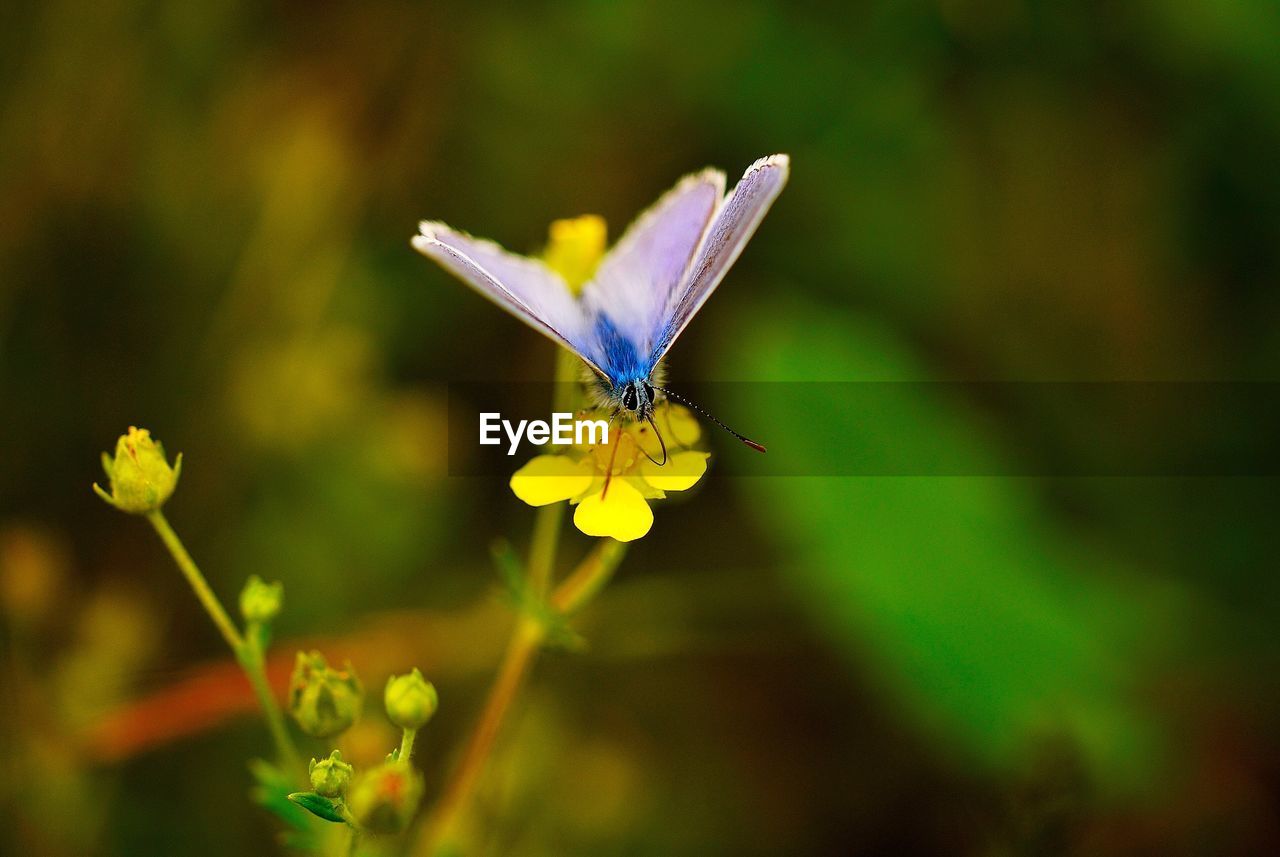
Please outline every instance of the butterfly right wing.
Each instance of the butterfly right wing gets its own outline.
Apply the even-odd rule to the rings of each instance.
[[[507,252],[495,243],[461,233],[440,222],[425,221],[420,224],[420,234],[412,238],[413,247],[439,264],[478,292],[543,334],[569,349],[602,377],[605,372],[585,352],[591,339],[587,315],[562,278],[539,261]]]
[[[653,364],[658,363],[716,288],[742,251],[787,181],[789,174],[789,157],[783,153],[759,159],[748,168],[739,182],[724,200],[707,230],[685,276],[683,289],[673,293],[666,308],[664,324],[651,357]]]
[[[647,377],[653,366],[644,364],[666,319],[666,307],[683,282],[683,277],[724,195],[724,175],[716,170],[709,169],[685,177],[635,220],[601,262],[592,279],[583,289],[582,302],[590,318],[608,320],[603,328],[598,329],[595,346],[600,363],[607,369],[632,368]],[[636,367],[618,367],[614,365],[619,348],[634,351]],[[615,340],[615,348],[607,347],[608,340]]]

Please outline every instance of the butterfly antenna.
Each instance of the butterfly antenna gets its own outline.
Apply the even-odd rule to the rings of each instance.
[[[681,396],[676,394],[665,388],[655,386],[654,388],[668,397],[689,407],[727,432],[746,445],[757,451],[763,453],[767,451],[764,445],[750,439],[731,428],[695,404]]]
[[[660,443],[662,452],[662,460],[659,462],[650,455],[643,445],[638,444],[648,459],[657,466],[665,466],[668,460],[667,448],[664,440],[651,415],[647,420],[652,428]]]

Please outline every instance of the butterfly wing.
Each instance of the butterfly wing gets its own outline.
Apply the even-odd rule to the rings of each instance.
[[[598,374],[604,374],[603,368],[587,353],[594,340],[586,312],[560,276],[539,261],[507,252],[495,243],[470,236],[452,229],[443,223],[425,221],[420,224],[420,234],[411,239],[414,248],[436,262],[480,293],[535,329],[568,348],[581,358]]]
[[[723,196],[725,175],[716,170],[706,170],[686,177],[635,220],[602,261],[590,282],[583,288],[582,301],[591,329],[591,353],[614,382],[647,377],[653,365],[644,365],[656,346],[655,336],[671,302]]]
[[[672,293],[664,310],[651,358],[653,366],[659,362],[718,285],[738,257],[772,204],[785,185],[789,174],[789,157],[779,154],[760,159],[750,166],[734,189],[719,208],[688,269],[683,288]]]
[[[686,177],[636,220],[601,263],[579,299],[574,297],[561,277],[539,261],[509,253],[494,243],[463,234],[439,222],[423,222],[413,246],[513,315],[571,350],[598,374],[614,383],[647,378],[732,265],[787,180],[789,161],[786,155],[775,155],[752,164],[728,198],[723,197],[724,175],[712,169]]]

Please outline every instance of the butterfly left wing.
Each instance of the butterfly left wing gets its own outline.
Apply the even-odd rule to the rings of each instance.
[[[654,366],[659,362],[718,285],[744,248],[773,202],[786,184],[789,174],[789,157],[783,153],[759,159],[752,164],[718,210],[686,274],[683,289],[673,292],[665,309],[664,321],[657,335],[651,359]]]
[[[586,313],[561,277],[539,261],[507,252],[497,244],[459,232],[440,222],[423,221],[420,225],[420,234],[411,239],[414,248],[439,264],[481,294],[540,332],[569,349],[586,362],[597,374],[604,375],[603,369],[588,353],[594,340]]]

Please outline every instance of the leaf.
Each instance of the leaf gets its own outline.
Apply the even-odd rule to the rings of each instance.
[[[335,823],[345,823],[345,819],[337,810],[332,800],[314,792],[297,792],[288,795],[288,800],[301,807],[310,813],[324,820]]]
[[[998,767],[1018,764],[1035,738],[1069,734],[1106,785],[1135,785],[1149,779],[1158,733],[1138,694],[1138,669],[1175,617],[1170,599],[1107,556],[1084,554],[1046,520],[1029,480],[1003,477],[805,477],[744,480],[752,508],[790,556],[787,575],[834,641],[857,664],[870,662],[918,723],[937,729],[941,741]],[[858,457],[933,449],[947,462],[970,462],[974,472],[999,473],[1000,451],[959,403],[944,401],[926,384],[898,384],[877,392],[878,414],[860,413],[834,385],[754,385],[759,394],[742,398],[734,419],[791,454],[793,473],[854,472]],[[733,371],[757,378],[906,379],[926,377],[909,352],[884,331],[830,314],[757,306],[750,328],[730,338],[747,346],[727,355]],[[763,387],[787,387],[775,397]]]
[[[545,634],[544,647],[579,653],[586,648],[586,641],[568,625],[568,619],[543,598],[536,597],[529,589],[523,565],[511,546],[505,539],[498,539],[491,545],[491,555],[504,585],[504,597],[516,611],[536,618],[543,625]]]
[[[307,815],[296,805],[288,800],[288,795],[297,784],[276,766],[262,759],[252,759],[249,764],[250,771],[255,781],[251,796],[254,802],[279,818],[296,831],[307,831],[309,827]]]
[[[491,556],[501,579],[508,592],[512,593],[523,592],[525,585],[525,575],[522,562],[516,554],[510,542],[504,539],[496,539],[491,546]]]

